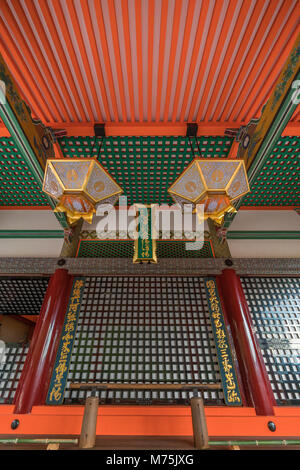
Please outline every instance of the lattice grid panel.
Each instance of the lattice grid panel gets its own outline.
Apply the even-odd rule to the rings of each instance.
[[[260,344],[264,360],[276,401],[280,405],[300,405],[300,278],[263,278],[245,277],[241,280],[252,318]]]
[[[256,206],[260,205],[267,206],[277,206],[300,205],[300,191],[299,187],[300,163],[299,157],[300,147],[300,137],[282,137],[276,144],[272,150],[262,170],[254,182],[251,186],[251,192],[244,197],[243,201],[243,205],[250,206]]]
[[[188,137],[122,137],[104,137],[100,153],[99,161],[116,180],[123,190],[128,199],[128,204],[139,203],[149,204],[155,202],[159,204],[166,203],[170,204],[174,203],[167,193],[167,190],[171,184],[182,172],[194,157]],[[101,139],[97,140],[93,137],[65,137],[58,140],[65,156],[69,158],[74,157],[89,157],[98,155]],[[203,157],[214,158],[227,158],[233,139],[229,137],[202,136],[198,138],[199,146]],[[198,147],[193,137],[192,140],[195,154],[199,155]]]
[[[88,392],[84,391],[70,390],[70,382],[150,383],[219,383],[221,380],[206,297],[203,278],[197,277],[133,277],[119,276],[117,277],[87,277],[86,283],[69,371],[67,387],[65,394],[65,403],[83,403]],[[104,391],[98,393],[102,403],[187,403],[192,393],[175,391]],[[206,404],[224,404],[222,391],[208,391],[203,393]]]
[[[49,281],[49,278],[45,277],[40,278],[38,277],[27,278],[21,277],[14,278],[8,277],[0,277],[0,314],[9,315],[39,315]]]
[[[13,399],[16,391],[21,374],[26,358],[29,348],[29,344],[6,344],[5,349],[5,355],[3,359],[0,363],[0,403],[5,404],[9,404],[13,403]]]
[[[14,206],[30,205],[31,206],[50,205],[45,195],[41,190],[38,183],[32,174],[26,162],[18,150],[16,145],[11,137],[1,137],[0,142],[0,205],[3,206],[9,205]]]
[[[81,240],[78,251],[77,257],[82,258],[87,257],[94,258],[98,257],[103,258],[133,258],[134,250],[134,242],[130,240],[128,241],[112,240],[108,241],[96,240]],[[203,247],[199,250],[186,250],[185,245],[186,241],[169,241],[157,240],[157,254],[158,258],[212,258],[214,257],[210,241],[205,241]]]

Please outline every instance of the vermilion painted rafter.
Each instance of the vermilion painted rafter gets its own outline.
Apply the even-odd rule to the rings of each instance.
[[[278,77],[292,47],[295,42],[298,33],[297,20],[292,17],[288,23],[290,29],[290,33],[287,41],[283,47],[281,42],[276,43],[268,60],[265,64],[266,69],[271,70],[263,84],[263,85],[260,89],[256,86],[251,87],[251,92],[247,97],[244,104],[239,113],[243,121],[249,122],[252,116],[258,114],[262,106],[267,100]],[[284,39],[286,36],[281,33]],[[271,65],[275,63],[275,66]]]
[[[232,21],[238,7],[239,2],[237,0],[229,3],[228,6],[217,44],[207,72],[207,78],[205,78],[202,87],[204,86],[201,96],[201,99],[197,114],[196,120],[199,121],[203,120],[205,112],[208,106],[207,100],[209,102],[214,86],[214,81],[215,75],[218,76],[220,72],[220,63],[222,54],[225,48],[226,39],[231,37],[232,32],[229,30],[232,26]]]
[[[247,27],[247,19],[251,14],[251,9],[253,4],[252,0],[242,0],[237,19],[231,35],[221,68],[218,72],[216,80],[212,87],[212,93],[206,110],[205,111],[204,120],[209,121],[214,120],[215,110],[220,100],[223,96],[224,90],[224,85],[226,82],[227,77],[230,71],[237,52],[241,37],[243,37],[243,31],[245,31]]]
[[[205,39],[205,44],[202,58],[200,71],[199,71],[194,90],[191,105],[189,110],[188,121],[190,122],[194,120],[194,116],[196,112],[196,106],[199,95],[200,89],[203,83],[203,80],[206,69],[207,69],[209,56],[215,35],[218,30],[218,25],[221,17],[222,9],[226,7],[226,2],[222,0],[215,2],[214,7],[212,18],[210,23],[208,35]]]
[[[103,77],[100,61],[99,57],[92,23],[89,9],[86,0],[81,0],[81,6],[84,20],[89,40],[90,47],[92,52],[93,60],[95,66],[97,79],[98,78],[101,91],[102,100],[104,104],[104,108],[106,113],[107,119],[110,115],[108,101],[105,87]]]
[[[178,0],[0,0],[1,34],[8,63],[24,97],[35,113],[47,123],[94,122],[187,122],[248,122],[251,118],[258,117],[291,47],[290,36],[299,31],[300,3],[295,0]],[[291,120],[300,121],[296,112]]]
[[[53,19],[47,2],[40,2],[39,6],[43,15],[44,20],[47,24],[49,33],[54,44],[56,51],[59,51],[59,57],[64,69],[64,73],[65,73],[73,95],[78,109],[83,120],[89,120],[88,115],[85,111],[80,98],[78,88],[75,83],[74,78],[69,65],[67,58],[65,54],[64,49],[59,39]]]
[[[31,17],[35,19],[34,23],[40,40],[40,43],[43,47],[46,53],[49,60],[49,66],[51,66],[50,72],[56,77],[60,90],[65,101],[68,107],[71,112],[71,117],[75,120],[80,120],[80,116],[77,112],[75,108],[60,69],[56,60],[52,52],[51,47],[47,38],[40,20],[39,19],[38,13],[34,5],[31,1],[25,0],[24,3]],[[25,11],[21,9],[21,5],[15,1],[13,3],[15,10],[18,12],[18,16],[25,15]]]
[[[240,111],[240,105],[244,101],[250,87],[256,82],[256,86],[258,86],[258,80],[261,84],[261,75],[257,73],[265,59],[273,48],[275,44],[272,42],[277,39],[286,18],[286,9],[284,5],[282,5],[274,19],[274,7],[270,12],[270,17],[266,13],[266,22],[263,22],[261,29],[262,35],[257,34],[247,57],[247,62],[244,63],[239,75],[238,84],[241,89],[239,94],[236,90],[236,97],[233,101],[226,116],[230,120],[236,119]],[[278,5],[279,8],[280,3]]]
[[[167,23],[168,9],[168,2],[162,2],[160,29],[159,53],[158,68],[158,73],[156,101],[156,108],[155,119],[157,123],[159,120],[160,114],[161,94],[162,88],[163,72],[165,56],[166,32]]]
[[[115,90],[113,82],[113,77],[111,63],[109,55],[107,41],[107,37],[105,33],[105,29],[102,10],[101,7],[100,2],[96,0],[97,1],[93,1],[94,6],[96,14],[96,19],[98,26],[98,31],[100,38],[103,56],[106,71],[108,79],[109,89],[111,97],[112,102],[112,106],[114,117],[115,122],[119,122],[117,103]]]
[[[51,93],[55,101],[59,107],[61,111],[61,116],[64,121],[73,120],[66,106],[66,102],[69,97],[63,99],[57,86],[53,78],[53,74],[46,59],[43,54],[40,47],[37,39],[31,28],[29,21],[27,19],[23,9],[22,8],[20,2],[15,1],[12,3],[15,13],[11,12],[10,14],[17,18],[22,25],[23,32],[23,43],[25,47],[25,41],[24,33],[25,33],[30,43],[30,47],[39,64],[39,68],[45,78],[47,84],[51,90]],[[59,71],[55,78],[60,85],[61,83],[61,77]],[[27,42],[25,50],[28,48]],[[52,59],[52,65],[55,63]],[[18,29],[20,27],[17,25]],[[7,11],[8,14],[8,8]]]
[[[169,107],[171,95],[171,89],[174,70],[175,61],[178,44],[178,40],[180,21],[181,16],[182,12],[182,7],[183,5],[182,0],[175,0],[174,12],[173,25],[171,43],[171,47],[170,52],[168,74],[167,79],[166,96],[164,112],[164,116],[163,120],[166,121],[168,120]]]
[[[225,106],[222,111],[220,119],[223,120],[230,120],[231,113],[236,100],[242,94],[242,84],[247,84],[247,78],[252,61],[261,46],[267,28],[270,28],[274,20],[274,10],[279,7],[279,3],[274,4],[271,2],[261,18],[261,23],[256,16],[256,23],[251,25],[241,44],[241,49],[238,55],[238,59],[239,61],[232,77],[230,99],[227,100]],[[257,14],[262,13],[263,8]],[[255,30],[255,36],[253,33]]]
[[[87,93],[87,86],[83,78],[79,65],[78,61],[72,41],[71,37],[61,5],[59,0],[55,0],[54,7],[55,5],[55,12],[58,23],[65,43],[69,54],[72,65],[74,69],[76,78],[80,86],[80,92],[82,93],[84,100],[84,104],[87,109],[88,114],[87,121],[94,121],[93,113],[89,97]]]
[[[139,120],[143,122],[143,71],[142,48],[142,12],[141,10],[142,4],[139,0],[135,0],[135,8],[136,36],[137,58],[138,83],[139,108]]]
[[[63,121],[62,115],[61,115],[53,98],[49,91],[46,81],[35,62],[31,52],[25,43],[17,24],[12,15],[5,5],[1,3],[1,8],[5,13],[5,17],[9,23],[11,31],[13,32],[13,40],[17,42],[19,46],[15,46],[16,50],[14,54],[16,58],[21,56],[26,57],[26,63],[21,57],[18,61],[21,72],[26,76],[26,71],[27,67],[28,67],[43,95],[46,99],[51,109],[51,115],[50,119],[53,121]],[[5,34],[5,29],[4,27],[0,30],[3,35]]]
[[[0,38],[0,49],[3,57],[16,82],[18,83],[18,88],[23,99],[26,100],[27,98],[27,104],[31,107],[32,115],[38,117],[45,122],[49,121],[50,111],[47,107],[46,103],[42,102],[37,102],[36,97],[38,90],[35,83],[27,69],[28,68],[23,69],[23,74],[19,69],[19,68],[10,54],[10,48],[6,46]],[[10,42],[10,38],[6,35],[5,27],[0,17],[0,25],[2,37],[6,36],[7,44],[11,43]],[[32,91],[35,91],[35,94],[32,94]]]
[[[94,80],[92,74],[88,58],[85,44],[82,35],[79,22],[75,8],[72,0],[65,0],[68,11],[69,17],[73,27],[73,29],[76,33],[76,39],[78,47],[80,51],[81,57],[87,77],[88,82],[88,86],[91,91],[93,99],[93,103],[95,107],[98,118],[99,121],[103,121],[103,117],[100,106],[99,101],[97,94]],[[106,101],[103,95],[103,103],[105,110],[107,116],[109,116],[109,112]]]
[[[188,46],[189,48],[189,42],[192,24],[195,7],[195,0],[191,0],[187,13],[185,25],[184,36],[182,46],[180,61],[179,66],[178,77],[176,85],[172,115],[172,122],[176,122],[176,117],[178,105],[179,97],[183,80],[183,74],[182,72],[184,69],[186,61]],[[197,41],[195,41],[194,47],[199,47]],[[191,76],[191,71],[189,76]]]
[[[110,24],[111,29],[112,33],[113,44],[115,57],[118,80],[118,87],[119,85],[121,103],[122,111],[123,121],[127,121],[127,117],[125,96],[123,76],[121,64],[121,58],[119,42],[119,37],[117,23],[116,18],[115,5],[113,0],[107,0],[109,12]]]
[[[153,51],[154,29],[154,19],[155,7],[154,0],[149,0],[148,7],[148,52],[148,96],[147,109],[148,119],[149,123],[152,119],[151,117],[152,115],[152,99],[153,77]]]

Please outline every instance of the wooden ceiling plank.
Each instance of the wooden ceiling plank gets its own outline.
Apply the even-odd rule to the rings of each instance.
[[[236,13],[236,18],[238,17],[241,4],[238,0],[234,0],[229,3],[225,16],[218,41],[211,62],[205,83],[196,119],[197,122],[204,120],[207,108],[211,99],[214,86],[214,82],[219,74],[221,66],[225,56],[225,51],[228,50],[227,40],[230,45],[234,27],[232,23]],[[222,61],[221,60],[222,54],[224,54]]]
[[[180,114],[180,122],[184,122],[190,93],[191,91],[191,86],[195,71],[197,63],[198,58],[199,50],[201,46],[201,42],[203,39],[203,32],[205,28],[205,24],[207,20],[209,13],[209,2],[202,2],[198,23],[197,31],[194,43],[192,55],[189,69],[189,73],[182,102]],[[177,97],[175,94],[174,109],[178,107],[179,92]],[[186,55],[186,46],[184,43],[183,48],[183,54]],[[177,95],[177,89],[176,92]]]
[[[275,83],[280,75],[281,70],[284,65],[296,39],[299,30],[297,22],[294,17],[291,17],[291,21],[288,22],[290,33],[286,42],[282,46],[282,42],[276,44],[264,67],[265,69],[269,71],[261,87],[250,89],[250,92],[239,114],[242,121],[249,122],[251,118],[256,117],[260,114],[262,107],[267,100]],[[286,35],[282,31],[282,39],[284,40]],[[294,19],[294,27],[290,24]]]
[[[10,46],[6,45],[10,43],[4,43],[0,38],[0,51],[5,61],[15,80],[18,84],[19,91],[21,96],[24,101],[27,99],[29,105],[30,105],[33,115],[45,122],[49,121],[50,119],[51,112],[48,108],[46,103],[40,101],[36,98],[39,93],[35,83],[29,73],[27,69],[23,69],[23,73],[15,63],[16,57],[12,58],[10,52],[12,50]],[[4,25],[0,17],[0,26],[2,34],[2,38],[4,35]],[[16,63],[21,63],[18,59]],[[24,75],[24,70],[26,70],[26,75]],[[16,54],[19,55],[19,52]]]
[[[109,85],[109,89],[112,102],[112,107],[114,115],[113,117],[115,122],[119,122],[119,118],[118,111],[116,96],[114,85],[111,65],[108,48],[107,39],[105,31],[105,27],[104,23],[102,10],[101,7],[100,2],[93,0],[93,2],[96,14],[96,19],[98,26],[98,30],[100,38],[103,57]]]
[[[72,0],[64,0],[67,8],[70,20],[72,24],[73,29],[76,33],[76,40],[81,56],[88,82],[88,85],[92,95],[95,108],[97,116],[93,116],[93,120],[98,121],[104,122],[104,119],[101,110],[98,97],[87,54],[86,47],[81,31],[79,22],[75,7]],[[105,107],[105,102],[103,102],[105,111],[109,117],[109,110]]]
[[[148,122],[152,122],[152,103],[153,73],[153,54],[154,32],[154,24],[155,4],[154,0],[149,0],[148,7],[149,8],[148,13],[148,100],[147,104]]]
[[[251,63],[255,61],[255,57],[258,64],[262,53],[263,42],[267,36],[267,30],[270,33],[275,30],[271,28],[275,19],[274,9],[276,12],[276,8],[280,9],[280,3],[274,4],[270,2],[265,11],[260,21],[258,21],[258,17],[256,17],[256,23],[249,31],[249,36],[246,43],[245,36],[241,46],[241,53],[243,53],[239,65],[236,69],[231,85],[230,99],[226,102],[221,115],[221,120],[230,120],[230,117],[235,110],[236,103],[238,99],[247,89],[250,85],[250,81],[248,81],[249,74],[251,70]],[[251,35],[250,33],[256,33]]]
[[[95,67],[101,91],[102,98],[107,118],[106,120],[111,120],[110,112],[109,108],[107,95],[103,77],[102,69],[98,52],[97,48],[96,41],[90,14],[89,8],[86,0],[82,0],[80,1],[87,33],[93,57]]]
[[[183,79],[183,73],[180,72],[184,70],[186,61],[187,53],[188,49],[190,45],[190,37],[192,25],[196,3],[194,0],[190,0],[186,18],[185,27],[182,46],[179,67],[179,72],[175,90],[174,101],[172,115],[172,122],[175,122],[177,119],[178,105]],[[195,48],[196,40],[194,46]]]
[[[11,11],[14,16],[18,18],[27,37],[30,42],[30,47],[32,51],[38,62],[39,69],[41,70],[45,78],[52,95],[54,97],[56,104],[60,107],[63,121],[72,120],[72,117],[66,105],[66,98],[61,96],[62,91],[57,86],[53,77],[53,71],[50,67],[40,48],[40,46],[36,37],[27,18],[24,10],[19,2],[12,0],[11,4],[15,12]],[[62,83],[57,76],[57,79],[61,87]],[[24,35],[22,32],[23,38],[24,36],[23,42],[26,42]],[[52,56],[52,66],[54,61]],[[18,28],[21,30],[18,23]]]
[[[243,33],[243,29],[246,27],[247,19],[247,15],[251,12],[251,8],[252,0],[243,0],[241,7],[239,11],[237,21],[235,25],[227,48],[223,62],[218,74],[217,78],[213,87],[212,94],[209,101],[204,117],[204,121],[208,122],[213,120],[216,107],[223,93],[224,84],[231,68],[232,63],[238,50],[238,46],[241,37]]]
[[[69,56],[77,78],[80,88],[80,93],[82,93],[84,100],[84,105],[86,106],[88,114],[87,121],[94,122],[94,115],[88,94],[87,95],[86,85],[81,72],[76,53],[74,47],[66,21],[63,10],[61,6],[60,0],[54,0],[53,5],[55,9],[55,15],[62,35],[68,51]]]
[[[124,38],[126,54],[126,64],[127,76],[129,95],[130,111],[131,121],[134,122],[135,120],[134,95],[133,88],[133,83],[132,60],[131,55],[130,34],[129,17],[128,8],[128,4],[127,0],[122,0],[122,16],[123,22]]]
[[[29,69],[38,87],[47,101],[50,108],[50,121],[62,121],[62,117],[53,98],[47,85],[46,80],[35,61],[30,50],[26,44],[14,19],[10,12],[10,11],[5,10],[5,17],[10,26],[10,28],[13,32],[13,39],[9,33],[10,39],[14,45],[12,49],[15,55],[18,59],[19,67],[23,75],[28,77],[27,68]],[[1,33],[6,35],[6,31],[4,27],[1,28]],[[20,55],[26,58],[26,60],[19,57]],[[4,9],[4,4],[0,7]],[[1,19],[2,26],[4,24]]]
[[[228,114],[228,120],[240,120],[240,114],[241,108],[247,99],[247,97],[251,88],[255,88],[259,90],[263,84],[261,71],[263,70],[264,64],[276,45],[282,45],[285,39],[283,34],[288,30],[284,27],[289,17],[291,20],[291,12],[286,12],[286,5],[284,3],[274,19],[273,24],[270,24],[270,29],[267,33],[265,29],[266,25],[262,24],[262,30],[266,32],[259,43],[259,35],[258,35],[252,46],[252,53],[243,67],[241,71],[241,89],[236,101],[231,107]],[[279,57],[277,56],[274,61],[275,66],[276,68]],[[266,100],[257,103],[262,107]],[[289,52],[286,50],[285,58],[286,60]],[[280,72],[280,67],[278,70],[278,76]],[[282,62],[282,67],[284,63]]]
[[[140,0],[135,0],[135,8],[136,30],[136,35],[137,57],[138,83],[139,108],[139,119],[141,123],[143,120],[143,62],[142,57],[143,53],[142,46],[142,5]]]
[[[206,38],[201,64],[195,85],[193,92],[191,104],[189,111],[188,118],[188,122],[194,122],[194,116],[196,113],[196,106],[200,91],[201,86],[203,82],[203,78],[207,69],[211,47],[210,47],[213,42],[216,31],[218,27],[219,20],[221,15],[224,4],[226,4],[225,0],[221,1],[218,1],[215,3],[213,13],[210,24],[208,34]]]
[[[122,118],[123,122],[127,122],[127,113],[125,96],[124,85],[124,79],[122,71],[121,60],[120,48],[119,43],[119,35],[116,17],[115,9],[114,0],[107,0],[109,13],[109,18],[112,35],[113,40],[113,44],[118,80],[119,87],[122,112]]]
[[[221,116],[226,105],[231,99],[232,90],[237,77],[236,71],[242,66],[243,60],[243,55],[246,55],[249,47],[250,47],[249,41],[251,40],[251,34],[257,25],[257,23],[259,16],[267,5],[265,0],[259,0],[254,4],[252,1],[244,21],[239,20],[238,25],[240,32],[238,36],[234,51],[231,52],[234,56],[234,60],[230,62],[231,65],[222,82],[220,90],[222,92],[218,94],[217,104],[215,103],[212,110],[213,114],[212,119],[215,121],[221,121]]]
[[[168,121],[169,109],[171,94],[171,89],[174,70],[175,61],[178,44],[178,38],[179,32],[180,20],[182,13],[182,9],[183,5],[182,0],[175,0],[174,14],[173,23],[171,45],[169,61],[168,74],[166,90],[166,96],[163,121]]]
[[[163,74],[164,63],[165,57],[165,52],[166,34],[168,14],[169,1],[162,1],[161,16],[160,28],[159,49],[158,72],[157,77],[158,75],[157,85],[156,102],[155,117],[155,121],[159,123],[160,117],[160,109],[162,88]]]
[[[53,53],[38,13],[34,5],[31,0],[24,0],[24,4],[25,4],[30,15],[39,36],[39,38],[47,55],[47,57],[51,65],[53,74],[58,82],[60,89],[63,94],[63,97],[72,113],[72,120],[79,120],[81,119],[75,107],[68,90],[63,76]]]
[[[53,19],[47,2],[39,2],[39,7],[43,15],[44,19],[47,24],[51,38],[62,63],[64,70],[75,100],[78,109],[83,119],[88,120],[88,115],[85,111],[83,106],[79,95],[78,88],[75,83],[69,64],[62,45],[58,36],[55,24]]]

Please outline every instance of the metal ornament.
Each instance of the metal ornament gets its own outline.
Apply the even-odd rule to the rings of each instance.
[[[100,203],[115,204],[120,194],[123,192],[121,188],[97,160],[93,158],[77,159],[79,158],[69,159],[61,159],[47,160],[43,185],[43,191],[50,196],[59,202],[54,211],[55,212],[65,212],[70,225],[74,225],[81,217],[90,224],[97,207]]]
[[[196,157],[175,181],[168,190],[168,192],[176,203],[182,205],[191,203],[195,212],[197,204],[204,204],[204,219],[211,218],[216,224],[221,225],[225,214],[236,212],[232,202],[250,191],[244,161],[235,159],[214,159],[200,158]]]

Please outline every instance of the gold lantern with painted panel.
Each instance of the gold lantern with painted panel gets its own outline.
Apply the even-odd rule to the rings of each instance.
[[[244,161],[235,159],[217,159],[195,158],[175,181],[168,190],[173,200],[181,205],[186,204],[192,204],[195,211],[197,204],[204,204],[204,219],[210,218],[220,225],[222,223],[225,213],[237,211],[231,203],[236,199],[242,196],[250,191],[245,168]]]
[[[91,223],[92,219],[97,207],[100,203],[115,204],[118,198],[123,192],[121,188],[95,158],[75,159],[61,159],[47,160],[43,186],[43,191],[59,202],[55,209],[56,212],[65,212],[68,220],[71,225],[81,218]]]

